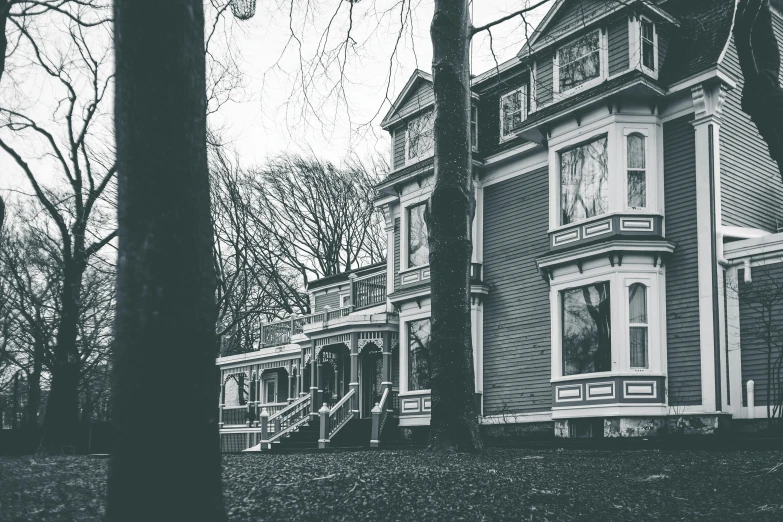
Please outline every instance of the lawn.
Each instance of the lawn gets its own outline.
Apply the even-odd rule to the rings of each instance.
[[[223,481],[227,509],[231,520],[635,520],[783,520],[783,464],[783,451],[617,451],[489,449],[484,455],[434,455],[422,450],[264,455],[224,455]],[[107,461],[82,457],[47,458],[21,457],[0,459],[0,520],[99,520],[104,510]]]

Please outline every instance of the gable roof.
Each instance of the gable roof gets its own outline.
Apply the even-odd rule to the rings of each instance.
[[[401,107],[402,107],[409,96],[414,92],[419,83],[424,82],[432,83],[432,75],[417,68],[413,73],[404,87],[393,103],[391,107],[381,122],[380,126],[385,129],[395,120]]]

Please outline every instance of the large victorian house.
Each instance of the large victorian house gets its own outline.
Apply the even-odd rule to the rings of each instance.
[[[681,430],[711,431],[731,419],[764,418],[767,414],[768,365],[751,304],[742,301],[742,288],[783,279],[783,182],[752,122],[740,109],[742,78],[732,34],[735,0],[557,0],[518,56],[472,79],[471,135],[477,208],[474,218],[471,299],[475,386],[482,425],[542,425],[559,437],[651,435],[676,419]],[[313,282],[308,289],[315,314],[263,326],[263,345],[248,353],[217,359],[221,371],[220,424],[223,450],[261,449],[299,439],[325,447],[343,435],[377,446],[403,428],[426,430],[430,414],[428,347],[430,304],[427,232],[424,213],[433,183],[433,93],[431,76],[416,70],[381,123],[391,136],[391,174],[377,186],[377,206],[386,218],[388,262]],[[783,17],[775,10],[772,22],[783,47]],[[774,311],[783,320],[783,304]]]

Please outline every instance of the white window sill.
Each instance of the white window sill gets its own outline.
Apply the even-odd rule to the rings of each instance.
[[[421,396],[422,395],[431,395],[431,391],[432,390],[429,389],[425,390],[421,390],[411,391],[399,392],[398,395],[400,397]]]

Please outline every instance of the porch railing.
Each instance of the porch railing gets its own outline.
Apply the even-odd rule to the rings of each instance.
[[[305,317],[296,317],[287,320],[264,324],[261,325],[261,332],[262,346],[277,346],[287,344],[291,341],[291,336],[302,333]]]
[[[239,406],[223,406],[222,411],[222,422],[225,427],[230,425],[237,426],[239,425],[246,426],[248,422],[249,414],[249,410],[248,405],[243,405]]]
[[[386,301],[386,274],[385,272],[360,280],[354,281],[352,285],[352,301],[356,308],[364,308],[385,303]]]
[[[347,422],[353,418],[354,414],[352,410],[352,398],[356,392],[355,389],[351,389],[341,400],[330,409],[325,403],[319,411],[320,419],[320,431],[319,448],[323,449],[328,447],[331,440]]]

